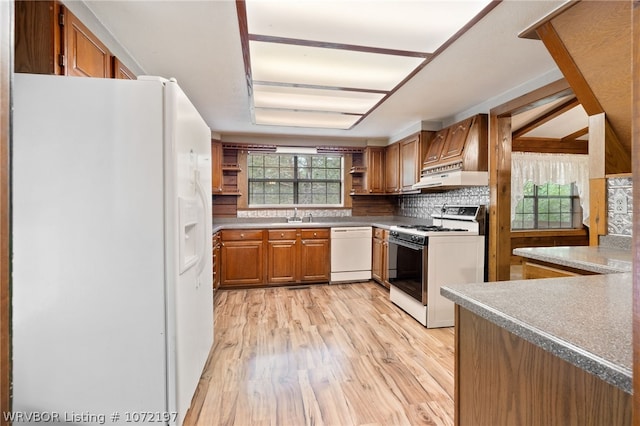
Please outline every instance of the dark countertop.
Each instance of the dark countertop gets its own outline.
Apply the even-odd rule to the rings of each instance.
[[[217,219],[213,221],[213,233],[217,232],[223,229],[276,229],[299,228],[325,228],[351,226],[370,226],[388,229],[392,226],[400,224],[431,224],[430,220],[426,219],[396,216],[353,216],[351,217],[322,217],[314,218],[312,222],[301,222],[287,223],[285,219],[281,217],[265,218],[239,218]]]
[[[440,293],[457,304],[578,367],[627,392],[632,394],[632,273],[619,273],[613,274],[558,278],[452,285],[443,286]]]
[[[518,248],[513,250],[513,254],[522,257],[574,268],[597,273],[606,274],[632,271],[632,258],[631,251],[618,248],[599,246],[561,246],[556,247],[538,247]]]

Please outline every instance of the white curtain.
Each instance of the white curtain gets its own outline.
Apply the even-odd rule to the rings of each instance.
[[[566,185],[574,182],[578,192],[583,213],[583,224],[588,225],[589,207],[589,174],[588,155],[572,154],[552,154],[517,152],[512,152],[511,185],[511,220],[515,220],[515,210],[518,203],[523,199],[524,186],[526,182],[530,181],[537,185],[552,183]]]

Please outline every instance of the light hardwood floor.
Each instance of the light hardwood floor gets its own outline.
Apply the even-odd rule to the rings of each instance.
[[[185,421],[186,425],[453,425],[453,374],[454,328],[427,329],[389,302],[388,290],[371,282],[339,285],[311,285],[306,287],[216,291],[215,298],[215,333],[214,344],[191,409]]]

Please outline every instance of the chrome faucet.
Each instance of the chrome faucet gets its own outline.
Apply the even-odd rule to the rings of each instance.
[[[294,209],[294,216],[292,217],[297,218],[298,216],[298,211],[297,207],[295,208]]]

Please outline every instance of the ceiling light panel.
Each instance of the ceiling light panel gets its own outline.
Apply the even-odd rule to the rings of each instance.
[[[337,43],[421,52],[433,52],[437,49],[491,2],[486,0],[478,1],[419,1],[415,0],[369,1],[321,0],[298,1],[246,0],[249,33],[307,40],[313,40]]]
[[[279,110],[255,108],[254,112],[256,124],[265,125],[303,127],[319,128],[348,129],[354,125],[356,121],[360,119],[361,115],[351,115],[335,113],[300,111]]]
[[[253,80],[303,85],[314,85],[323,87],[356,88],[390,91],[423,62],[423,58],[410,57],[326,48],[321,48],[287,44],[250,41],[250,54]]]
[[[272,108],[317,111],[324,111],[363,114],[372,108],[383,98],[385,94],[375,93],[317,89],[283,86],[270,86],[255,84],[253,88],[253,94],[254,106],[262,108]]]

